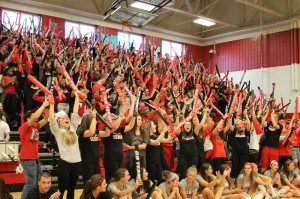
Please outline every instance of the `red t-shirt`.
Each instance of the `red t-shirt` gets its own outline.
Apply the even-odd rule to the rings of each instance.
[[[9,86],[3,89],[3,93],[12,94],[16,94],[15,88],[14,85],[10,84]],[[3,80],[6,84],[7,83],[10,81],[10,78],[7,76],[3,76],[2,78],[2,82]]]
[[[212,159],[217,158],[226,158],[226,154],[224,146],[224,140],[221,138],[220,137],[218,133],[214,135],[212,132],[210,135],[210,139],[213,145],[212,155]]]
[[[38,122],[35,126],[31,127],[28,125],[28,121],[26,121],[18,130],[18,131],[20,135],[21,147],[19,156],[20,160],[34,160],[39,159],[38,147],[39,141],[39,134],[38,130],[40,129],[40,125]]]
[[[284,146],[286,142],[286,139],[289,134],[290,130],[286,129],[287,130],[283,130],[280,136],[280,141],[281,139],[280,143],[279,148],[278,152],[279,150],[279,156],[291,156],[292,154],[290,148],[291,146],[289,141],[287,141],[288,143],[285,148],[285,146]]]

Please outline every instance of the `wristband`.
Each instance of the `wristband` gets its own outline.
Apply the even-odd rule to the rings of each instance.
[[[138,145],[133,145],[135,146],[135,150],[138,151],[139,149]]]

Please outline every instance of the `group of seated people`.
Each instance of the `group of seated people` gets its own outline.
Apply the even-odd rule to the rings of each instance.
[[[164,198],[165,199],[171,198],[182,199],[190,198],[197,199],[210,199],[214,198],[219,199],[239,199],[250,198],[261,199],[300,197],[300,183],[299,168],[295,169],[294,163],[290,160],[286,162],[281,171],[278,170],[278,162],[273,160],[262,174],[258,172],[258,166],[254,163],[247,162],[241,172],[238,176],[236,181],[232,184],[230,178],[231,168],[226,164],[222,164],[217,172],[213,172],[212,166],[208,163],[202,164],[199,173],[194,165],[189,167],[186,173],[187,177],[180,180],[179,176],[175,173],[167,170],[163,171],[163,181],[159,185],[156,181],[149,180],[146,168],[141,168],[141,174],[140,178],[132,179],[127,169],[123,168],[119,168],[112,179],[107,182],[105,178],[100,174],[94,174],[86,183],[81,194],[80,199],[87,199],[94,198],[99,199],[124,198],[132,198],[145,199],[150,197],[156,199]],[[43,198],[58,199],[61,194],[59,190],[54,189],[51,185],[51,173],[47,171],[43,171],[39,176],[38,185],[30,190],[26,198],[31,199],[38,199]]]
[[[192,60],[187,61],[182,57],[174,56],[173,60],[167,55],[161,57],[155,63],[153,52],[148,50],[136,53],[134,47],[125,51],[120,44],[115,52],[109,43],[105,45],[100,38],[93,40],[89,38],[55,38],[56,30],[50,30],[39,35],[33,33],[32,37],[10,30],[1,31],[0,42],[0,60],[4,70],[1,84],[3,91],[1,99],[8,119],[15,121],[18,110],[25,110],[21,115],[22,121],[18,122],[21,145],[20,160],[25,172],[26,181],[22,193],[22,198],[32,198],[32,186],[50,176],[46,173],[42,173],[38,157],[39,131],[42,127],[52,138],[53,145],[56,145],[60,158],[57,168],[58,178],[58,190],[51,194],[53,198],[62,198],[66,190],[68,199],[74,198],[74,190],[81,172],[85,185],[83,198],[131,198],[144,198],[149,191],[152,185],[158,183],[158,187],[154,187],[151,197],[176,198],[184,198],[257,197],[299,197],[299,178],[296,170],[299,158],[300,134],[299,118],[296,110],[289,124],[284,119],[286,107],[283,103],[275,103],[274,92],[269,99],[265,99],[263,92],[256,96],[247,83],[234,85],[226,75],[210,74],[210,70],[201,63],[194,64]],[[178,161],[175,170],[167,160],[162,147],[164,143],[172,144]],[[103,162],[105,170],[105,179],[100,174],[100,141],[104,144]],[[231,159],[231,168],[225,163]],[[261,168],[262,174],[258,174],[258,164]]]

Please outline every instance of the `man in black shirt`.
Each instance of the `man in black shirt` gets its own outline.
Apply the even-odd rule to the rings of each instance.
[[[28,193],[26,199],[59,199],[60,195],[60,194],[59,190],[55,191],[54,189],[51,185],[52,181],[52,177],[50,173],[47,171],[43,171],[40,176],[38,182],[38,186],[34,188],[31,189]]]

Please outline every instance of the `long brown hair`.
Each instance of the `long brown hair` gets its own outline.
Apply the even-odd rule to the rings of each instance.
[[[77,130],[77,134],[79,131],[84,131],[89,129],[92,121],[92,115],[90,114],[85,114],[82,118],[81,123],[78,128]]]
[[[80,199],[83,199],[86,194],[90,193],[94,190],[99,186],[101,186],[105,178],[100,174],[96,174],[94,175],[86,182],[81,196],[80,195]]]
[[[117,182],[118,181],[123,177],[125,176],[125,172],[128,170],[124,168],[119,168],[115,173],[113,178],[110,179],[109,183],[113,182]]]

